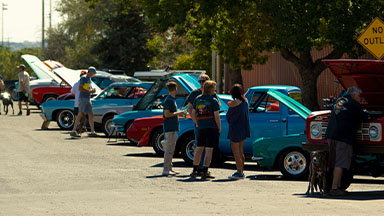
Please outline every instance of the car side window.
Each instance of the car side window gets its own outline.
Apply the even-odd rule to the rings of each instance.
[[[106,93],[106,94],[105,98],[109,98],[120,99],[126,98],[127,95],[131,88],[132,87],[121,87],[117,86],[109,89]]]
[[[266,95],[258,106],[256,110],[258,111],[256,112],[279,112],[280,110],[280,105],[279,101],[272,97],[273,96]]]
[[[113,81],[108,78],[103,79],[99,84],[99,87],[102,88],[107,88],[112,82]]]
[[[250,98],[249,103],[249,107],[255,107],[255,104],[259,101],[261,96],[262,96],[262,94],[258,92],[254,92],[252,96]]]
[[[128,97],[126,98],[130,99],[134,99],[143,97],[147,91],[147,89],[140,87],[134,87],[129,93]]]

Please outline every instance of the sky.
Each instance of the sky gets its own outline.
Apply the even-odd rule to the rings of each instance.
[[[3,3],[7,4],[7,10],[3,11],[1,9],[1,4],[0,7],[0,12],[4,12],[4,42],[8,42],[41,41],[42,37],[42,4],[43,0],[0,0],[0,4]],[[52,4],[52,27],[53,27],[62,20],[59,13],[55,9],[57,4],[62,0],[51,0]],[[49,18],[50,0],[44,0],[45,10],[45,29],[48,29],[49,25]],[[1,21],[1,15],[0,18]]]

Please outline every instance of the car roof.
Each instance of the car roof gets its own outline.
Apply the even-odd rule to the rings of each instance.
[[[258,86],[250,87],[249,90],[262,91],[268,91],[270,89],[282,90],[286,90],[288,92],[296,91],[301,92],[301,90],[300,88],[296,86],[284,85],[260,85],[262,86]]]

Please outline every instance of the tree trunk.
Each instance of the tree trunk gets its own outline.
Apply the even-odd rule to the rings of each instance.
[[[243,81],[242,77],[241,68],[234,69],[230,68],[229,69],[230,82],[231,86],[230,88],[235,84],[239,84],[243,85]]]
[[[313,111],[321,109],[320,108],[318,102],[317,80],[319,76],[319,75],[315,74],[311,69],[304,68],[301,70],[299,70],[302,80],[302,96],[304,104],[307,108]]]

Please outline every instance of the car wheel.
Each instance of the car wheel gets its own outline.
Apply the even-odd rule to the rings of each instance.
[[[101,125],[102,129],[102,130],[107,137],[113,136],[115,134],[111,134],[112,129],[111,124],[112,126],[112,120],[114,116],[113,115],[109,115],[111,116],[108,116],[103,119],[102,126]]]
[[[17,101],[18,101],[18,99],[17,90],[13,87],[9,89],[9,90],[11,94],[12,100]]]
[[[165,146],[163,146],[162,142],[165,142],[165,137],[162,128],[158,128],[152,133],[151,140],[151,144],[153,148],[157,155],[162,156],[164,155],[165,150]]]
[[[309,159],[309,154],[299,149],[288,149],[283,152],[280,156],[279,161],[279,169],[282,174],[286,177],[294,179],[300,179],[305,177],[308,175]]]
[[[48,101],[57,100],[57,97],[59,96],[55,95],[46,95],[45,97],[44,95],[43,102],[44,102]]]
[[[194,164],[193,163],[195,147],[195,138],[193,134],[192,134],[186,138],[183,142],[181,148],[181,155],[185,162],[186,163],[190,165]]]
[[[72,129],[73,126],[75,121],[75,117],[74,113],[70,110],[63,110],[59,112],[57,116],[57,121],[56,119],[58,126],[62,129],[67,130]]]

